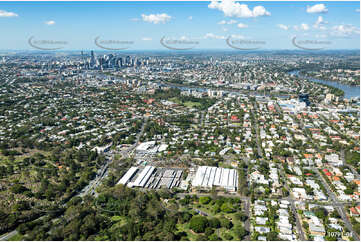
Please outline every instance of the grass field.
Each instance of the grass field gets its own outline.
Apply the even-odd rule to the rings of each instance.
[[[183,103],[180,99],[179,101],[179,98],[175,97],[171,98],[168,100],[171,101],[180,105],[184,105],[184,106],[189,108],[200,107],[201,105],[201,103],[188,101]]]
[[[183,105],[189,108],[200,107],[201,105],[201,104],[197,102],[193,102],[187,101],[189,102],[185,102]]]

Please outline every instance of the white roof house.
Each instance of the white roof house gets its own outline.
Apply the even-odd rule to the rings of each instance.
[[[194,187],[211,188],[214,186],[219,186],[224,188],[227,190],[232,191],[236,191],[238,182],[238,175],[236,170],[234,169],[223,168],[204,166],[200,166],[197,170],[195,177],[192,182],[192,186]]]

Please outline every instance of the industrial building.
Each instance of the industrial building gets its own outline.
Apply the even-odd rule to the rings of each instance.
[[[138,187],[144,187],[144,186],[149,179],[153,172],[154,172],[155,168],[156,167],[150,166],[146,166],[137,177],[135,181],[131,183],[131,186]]]
[[[136,167],[131,167],[123,177],[119,180],[117,184],[121,184],[126,185],[131,179],[138,170],[138,168]]]
[[[169,145],[165,144],[156,145],[156,142],[154,141],[149,141],[139,144],[136,148],[136,153],[141,154],[157,154],[155,153],[166,151],[168,146]]]
[[[126,173],[119,181],[118,184],[126,185],[129,187],[137,187],[149,189],[155,189],[166,188],[171,189],[174,187],[179,187],[183,173],[183,169],[173,168],[158,168],[151,166],[146,166],[144,167],[131,167]]]
[[[214,186],[218,187],[222,187],[228,191],[235,191],[237,190],[238,182],[238,174],[236,170],[234,169],[223,168],[215,167],[204,166],[200,166],[197,170],[196,174],[192,182],[192,186],[195,187],[210,189]]]

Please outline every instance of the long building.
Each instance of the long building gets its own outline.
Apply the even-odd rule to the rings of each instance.
[[[117,184],[123,184],[123,185],[127,184],[137,171],[139,169],[136,167],[131,167],[126,173],[118,182]]]
[[[146,166],[138,176],[136,180],[132,183],[132,186],[139,187],[144,187],[144,186],[154,171],[155,169],[155,167],[151,166]]]
[[[159,189],[163,187],[166,188],[171,189],[174,187],[178,187],[182,178],[183,170],[176,168],[177,169],[169,168],[158,168],[151,166],[147,166],[142,168],[138,167],[131,167],[126,173],[119,181],[117,184],[125,184],[129,187],[139,187],[149,189]]]
[[[200,166],[197,171],[195,177],[192,182],[192,186],[195,187],[199,187],[209,189],[213,187],[214,186],[216,186],[224,188],[229,191],[235,191],[237,190],[238,182],[238,174],[236,170],[234,169],[223,168],[204,166]]]

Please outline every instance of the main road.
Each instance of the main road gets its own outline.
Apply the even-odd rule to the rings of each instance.
[[[13,231],[12,231],[0,237],[1,242],[2,241],[5,241],[18,234],[19,233],[15,230]]]
[[[283,169],[280,164],[277,164],[280,171],[282,171],[282,174],[281,174],[283,178],[285,188],[289,191],[289,195],[286,199],[291,205],[292,212],[294,215],[296,219],[296,225],[300,239],[300,240],[304,241],[306,240],[303,229],[301,224],[301,220],[295,206],[293,197],[292,197],[290,188],[287,183],[287,180],[286,175]]]
[[[354,230],[347,216],[347,214],[344,208],[345,206],[340,205],[334,193],[332,192],[324,178],[321,174],[318,169],[314,168],[313,169],[319,176],[321,181],[326,189],[328,194],[332,201],[332,204],[336,209],[345,223],[345,227],[346,226],[348,230],[352,232],[352,236],[355,241],[360,241],[360,237],[359,236]]]
[[[100,175],[95,178],[84,190],[78,195],[82,197],[89,193],[92,194],[96,195],[96,188],[100,185],[102,181],[107,175],[108,166],[113,162],[114,158],[114,154],[113,154],[110,159],[109,161],[107,157],[107,161],[100,169]],[[121,154],[123,158],[128,158],[130,153],[135,149],[138,144],[140,139],[144,132],[145,126],[148,120],[148,117],[144,117],[144,120],[139,133],[137,135],[135,143],[132,146],[125,150],[119,153]]]

